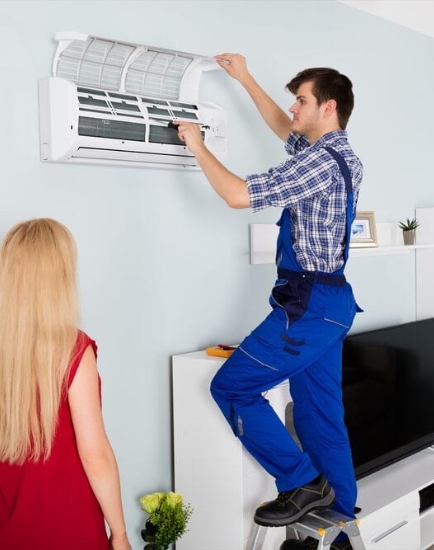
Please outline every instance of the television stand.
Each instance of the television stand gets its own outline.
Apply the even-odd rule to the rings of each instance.
[[[276,492],[274,481],[244,449],[227,424],[209,392],[210,381],[225,360],[207,355],[204,351],[173,356],[174,487],[194,509],[188,531],[176,544],[178,550],[246,550],[251,545],[255,527],[253,520],[254,511],[261,502],[275,498]],[[361,520],[359,527],[366,550],[423,550],[434,544],[434,448],[427,448],[358,481],[359,495],[357,504],[362,510],[358,516]],[[267,397],[279,416],[284,419],[289,396],[289,387],[287,382],[269,390]],[[286,528],[270,528],[261,550],[276,550],[286,538]]]
[[[427,448],[367,476],[358,481],[359,494],[357,503],[363,509],[358,516],[361,520],[360,530],[367,549],[386,550],[423,550],[434,544],[434,457],[432,448]],[[425,508],[421,506],[424,493],[427,489],[430,496]]]

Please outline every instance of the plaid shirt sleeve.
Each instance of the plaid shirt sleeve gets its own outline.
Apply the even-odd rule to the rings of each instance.
[[[285,145],[286,152],[297,156],[289,159],[265,173],[248,175],[246,180],[250,196],[251,206],[254,212],[271,206],[285,208],[295,204],[305,199],[313,197],[326,191],[330,184],[335,162],[329,154],[322,148],[309,147],[309,142],[305,137],[292,134]]]
[[[290,155],[294,155],[300,152],[306,148],[310,146],[308,139],[304,136],[297,134],[293,134],[291,133],[286,143],[285,144],[285,148],[286,152]]]

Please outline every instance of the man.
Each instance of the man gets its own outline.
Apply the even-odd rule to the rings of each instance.
[[[211,385],[211,393],[237,436],[246,448],[276,480],[278,497],[257,508],[254,519],[259,525],[280,526],[294,523],[310,510],[331,507],[353,518],[357,490],[344,417],[341,386],[342,342],[352,323],[357,309],[352,290],[343,273],[348,254],[351,224],[354,218],[363,167],[348,143],[345,129],[354,104],[351,80],[335,70],[326,68],[306,69],[291,80],[286,88],[296,96],[289,116],[265,93],[249,72],[244,57],[238,54],[224,54],[215,57],[222,68],[243,85],[271,130],[285,142],[286,152],[293,156],[265,173],[250,175],[244,180],[227,170],[205,146],[197,126],[181,121],[178,126],[179,136],[195,156],[205,175],[216,192],[233,208],[251,208],[255,211],[271,206],[283,208],[277,245],[277,280],[270,297],[272,312],[240,345],[215,376]],[[303,449],[299,448],[262,393],[289,378],[295,427]],[[317,547],[317,540],[309,538],[304,541],[284,541],[282,550]],[[334,542],[333,548],[352,548],[348,541]]]

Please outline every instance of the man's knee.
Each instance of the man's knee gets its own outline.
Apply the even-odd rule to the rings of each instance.
[[[224,398],[225,394],[225,390],[224,375],[223,376],[220,369],[213,378],[210,384],[210,392],[214,400],[218,403]]]

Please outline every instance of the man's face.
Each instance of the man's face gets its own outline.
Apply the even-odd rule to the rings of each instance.
[[[300,85],[297,91],[295,104],[288,110],[293,116],[293,124],[291,130],[294,133],[305,135],[311,142],[321,130],[322,114],[322,108],[318,104],[316,99],[312,92],[313,82],[306,82]]]

